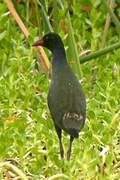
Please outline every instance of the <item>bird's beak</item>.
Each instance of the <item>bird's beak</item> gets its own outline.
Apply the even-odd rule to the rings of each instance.
[[[33,43],[32,47],[44,46],[42,45],[44,45],[44,41],[45,40],[41,39],[39,40],[34,43]]]

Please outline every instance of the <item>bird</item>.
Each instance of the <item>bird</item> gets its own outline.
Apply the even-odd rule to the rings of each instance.
[[[41,46],[46,48],[51,51],[52,55],[52,69],[51,82],[49,88],[47,99],[48,105],[49,110],[54,123],[55,128],[59,141],[60,153],[61,159],[64,159],[64,150],[62,140],[62,133],[63,131],[67,132],[70,136],[70,140],[67,152],[67,160],[70,160],[71,156],[72,149],[72,145],[74,138],[78,138],[79,137],[79,133],[84,126],[86,117],[86,98],[81,86],[81,85],[76,76],[73,72],[67,60],[65,49],[61,38],[57,33],[51,32],[46,34],[42,37],[43,38],[37,40],[32,46],[37,47]]]

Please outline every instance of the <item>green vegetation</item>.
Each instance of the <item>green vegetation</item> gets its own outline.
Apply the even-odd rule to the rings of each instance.
[[[23,34],[12,16],[6,12],[8,12],[7,6],[2,2],[0,4],[0,179],[5,179],[9,175],[13,177],[17,175],[14,173],[12,174],[1,164],[8,161],[24,173],[28,179],[51,179],[90,180],[92,179],[99,180],[97,179],[120,180],[120,91],[120,49],[111,52],[104,56],[98,57],[98,61],[92,60],[81,65],[78,70],[78,58],[80,58],[80,53],[88,49],[92,51],[98,50],[101,46],[102,42],[102,36],[107,14],[107,9],[102,0],[76,1],[39,1],[39,4],[36,0],[26,1],[22,0],[20,1],[15,1],[15,7],[30,33],[28,40],[25,39]],[[36,57],[36,52],[32,49],[31,45],[36,37],[46,33],[49,30],[53,30],[61,35],[66,48],[68,59],[74,71],[81,73],[81,82],[87,98],[87,118],[85,126],[80,134],[80,138],[74,141],[73,146],[72,158],[69,162],[60,160],[58,139],[49,113],[46,100],[49,84],[48,75],[44,73],[43,68]],[[120,41],[117,32],[116,27],[112,21],[108,30],[105,46],[112,45]],[[116,0],[116,16],[120,18],[120,9],[118,8],[120,2]],[[68,136],[64,133],[64,146],[68,147]],[[73,46],[76,41],[75,47]],[[77,59],[75,62],[75,56]]]

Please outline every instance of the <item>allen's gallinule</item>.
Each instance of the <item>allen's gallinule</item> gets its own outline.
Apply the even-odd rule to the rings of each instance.
[[[41,39],[37,41],[33,44],[34,47],[41,46],[48,48],[52,53],[53,57],[52,64],[52,73],[51,82],[48,94],[48,105],[55,127],[59,139],[60,149],[60,154],[62,159],[64,156],[64,151],[62,143],[62,130],[66,131],[70,136],[70,142],[69,147],[67,153],[67,157],[68,161],[70,159],[72,143],[74,139],[74,138],[78,138],[80,130],[83,128],[86,116],[86,102],[85,97],[79,82],[67,62],[64,46],[62,41],[59,35],[55,33],[48,33]]]

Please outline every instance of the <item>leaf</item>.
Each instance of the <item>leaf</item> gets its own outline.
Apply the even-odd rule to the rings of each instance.
[[[5,38],[5,37],[7,33],[6,29],[5,32],[4,30],[1,34],[0,32],[0,41]]]

